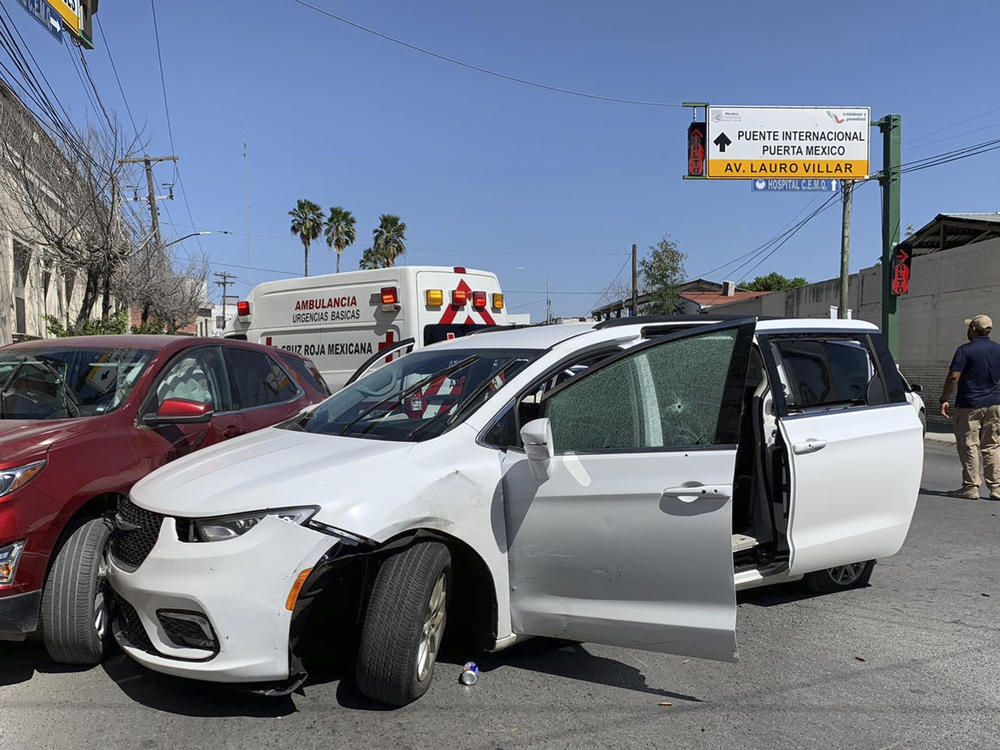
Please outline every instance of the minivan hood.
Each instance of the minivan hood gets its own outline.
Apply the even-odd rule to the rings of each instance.
[[[103,420],[97,417],[54,420],[26,420],[0,419],[0,465],[12,467],[37,458],[44,453],[53,445],[66,439],[73,438],[95,429]]]
[[[166,515],[181,517],[207,517],[265,509],[334,503],[341,489],[352,488],[351,496],[359,483],[374,487],[392,471],[392,462],[418,444],[325,435],[278,428],[268,428],[197,452],[156,470],[134,486],[131,493],[132,500],[141,507]]]

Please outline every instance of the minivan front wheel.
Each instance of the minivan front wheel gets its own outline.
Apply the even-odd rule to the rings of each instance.
[[[804,579],[807,586],[812,590],[818,593],[831,593],[864,586],[868,584],[876,561],[870,560],[835,567],[807,574]]]
[[[421,542],[388,558],[379,569],[367,607],[361,631],[356,672],[357,687],[361,693],[382,703],[399,706],[407,704],[424,694],[429,687],[446,624],[451,575],[451,560],[448,548],[439,542]]]
[[[43,591],[41,611],[42,638],[49,656],[56,662],[67,664],[95,665],[101,662],[111,643],[108,606],[109,598],[105,552],[111,529],[106,519],[94,519],[83,524],[72,533],[60,549],[50,569]]]

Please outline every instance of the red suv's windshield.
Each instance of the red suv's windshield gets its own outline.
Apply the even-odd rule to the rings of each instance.
[[[118,407],[124,400],[156,351],[124,348],[86,349],[54,346],[50,348],[10,349],[0,351],[0,419],[54,419],[102,415]]]

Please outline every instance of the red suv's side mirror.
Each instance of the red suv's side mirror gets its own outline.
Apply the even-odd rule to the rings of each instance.
[[[206,403],[180,398],[169,398],[164,400],[155,414],[148,414],[143,417],[143,423],[150,426],[174,424],[209,423],[213,416],[213,407]]]

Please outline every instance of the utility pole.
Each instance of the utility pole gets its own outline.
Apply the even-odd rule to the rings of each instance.
[[[172,161],[176,163],[179,159],[175,154],[170,156],[130,158],[119,160],[124,164],[131,163],[144,164],[147,181],[148,197],[148,202],[150,210],[152,227],[157,249],[163,248],[156,204],[157,199],[152,171],[153,164],[164,161]]]
[[[222,312],[223,322],[226,318],[226,306],[227,294],[226,294],[228,286],[235,284],[236,276],[228,272],[216,272],[212,274],[220,279],[219,281],[212,282],[222,288]]]
[[[882,190],[882,262],[881,328],[888,347],[896,359],[899,354],[899,321],[897,315],[897,297],[892,294],[892,266],[894,249],[900,238],[900,174],[901,152],[901,114],[890,114],[872,124],[878,126],[883,136],[883,168],[878,177]]]
[[[632,316],[638,316],[637,303],[638,292],[637,289],[637,243],[632,243],[632,254],[631,258],[632,262],[632,279],[631,288],[632,292],[631,305],[632,310],[631,312]]]
[[[840,282],[839,318],[844,319],[848,318],[849,300],[849,271],[850,233],[852,202],[853,181],[844,180],[842,184],[842,199],[843,203],[841,249]]]

